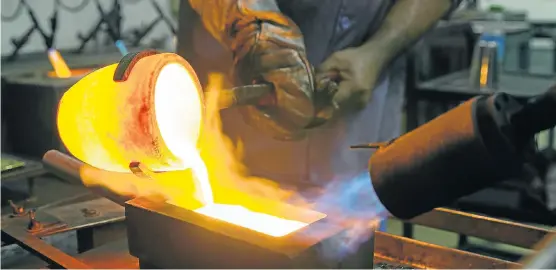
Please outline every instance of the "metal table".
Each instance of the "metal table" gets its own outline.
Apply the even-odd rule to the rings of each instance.
[[[4,184],[12,181],[21,180],[25,180],[27,181],[29,197],[34,197],[34,179],[47,173],[40,162],[28,159],[18,157],[2,153],[2,158],[7,158],[21,161],[25,163],[23,167],[5,171],[1,173],[1,183]]]
[[[443,100],[456,101],[465,100],[485,93],[473,87],[469,83],[469,70],[465,70],[453,73],[434,79],[417,84],[417,89],[416,94],[420,99],[437,100]],[[499,91],[525,98],[530,97],[544,93],[551,85],[556,84],[556,76],[552,77],[546,76],[536,76],[519,73],[501,73],[499,80]]]
[[[376,232],[374,260],[377,267],[384,264],[416,268],[442,268],[446,269],[477,268],[487,269],[498,268],[506,269],[521,267],[519,263],[512,262],[446,247],[440,246],[382,232]],[[556,231],[501,220],[442,208],[439,208],[409,221],[410,222],[426,226],[515,245],[531,249],[534,244],[547,235],[556,233]],[[70,256],[43,242],[39,238],[50,233],[30,234],[19,224],[6,224],[2,222],[2,236],[17,243],[49,263],[53,266],[64,268],[120,268],[135,269],[139,267],[138,260],[129,254],[128,250],[127,241],[123,239],[111,242],[86,251],[74,257]],[[124,214],[116,209],[122,206],[100,203],[114,211],[108,211],[112,215],[99,216],[97,220],[87,223],[85,218],[73,217],[71,223],[65,230],[85,228],[92,228],[111,222],[124,220]],[[53,212],[66,212],[59,209]],[[47,218],[43,214],[42,219]],[[60,229],[56,233],[64,231]],[[76,206],[71,208],[80,208]]]
[[[18,216],[11,214],[2,216],[2,246],[16,244],[48,263],[55,266],[69,269],[80,268],[91,268],[75,258],[46,243],[41,238],[64,233],[76,230],[78,245],[78,252],[82,253],[92,249],[95,245],[94,241],[96,232],[101,229],[114,224],[121,224],[125,219],[123,207],[106,199],[97,197],[91,194],[80,195],[37,208],[35,214],[34,220],[39,222],[42,228],[35,231],[28,231],[30,220],[28,213]]]

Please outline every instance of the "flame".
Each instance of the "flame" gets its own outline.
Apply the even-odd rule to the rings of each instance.
[[[342,252],[352,252],[360,242],[368,239],[380,217],[373,204],[364,209],[355,209],[351,203],[362,205],[375,195],[371,192],[361,198],[360,190],[369,190],[370,180],[358,180],[364,187],[358,188],[329,186],[323,189],[308,202],[300,193],[282,188],[274,181],[251,176],[241,161],[242,157],[242,142],[234,142],[223,133],[217,94],[230,85],[221,74],[210,74],[207,91],[212,95],[203,95],[192,68],[181,58],[163,54],[148,57],[137,62],[126,83],[115,83],[112,79],[115,69],[115,64],[96,71],[82,79],[63,96],[59,110],[58,121],[60,135],[66,146],[74,156],[91,165],[83,167],[80,173],[84,184],[90,187],[98,186],[125,197],[143,196],[161,198],[171,204],[217,219],[253,230],[270,236],[279,237],[287,235],[325,217],[335,224],[341,224],[353,229],[346,234],[347,239],[338,239],[339,243],[328,241],[336,257]],[[145,177],[138,177],[129,171],[129,161],[138,161],[145,166]],[[162,163],[146,151],[136,151],[152,144],[156,140],[156,150],[167,163]],[[137,98],[138,94],[143,95],[148,87],[157,89],[154,100],[144,103],[145,98]],[[137,110],[155,111],[146,121],[147,128],[137,118]],[[145,130],[149,132],[146,137],[139,137]],[[179,63],[183,68],[168,63]],[[319,232],[310,231],[318,237]],[[121,137],[134,140],[120,140]]]
[[[254,196],[265,188],[270,192],[279,192],[278,188],[258,179],[260,185],[258,192],[253,193],[254,190],[241,191],[241,182],[250,181],[236,156],[232,155],[234,147],[232,142],[222,133],[218,107],[218,93],[222,90],[223,76],[219,74],[210,74],[209,79],[209,85],[207,90],[217,94],[209,96],[206,102],[206,115],[198,151],[191,151],[189,158],[193,160],[198,160],[192,168],[195,176],[200,184],[196,187],[201,189],[204,201],[208,203],[194,211],[199,213],[275,237],[281,237],[307,226],[307,222],[276,216],[277,210],[272,214],[258,212],[248,209],[249,205],[263,206],[268,211],[273,212],[269,204],[264,205],[263,199],[257,200]],[[222,191],[213,192],[213,187]],[[200,153],[206,154],[202,158]],[[214,193],[220,195],[215,198]],[[215,200],[222,202],[217,204]],[[318,218],[324,218],[324,214]],[[246,199],[249,200],[248,205]]]
[[[306,226],[310,223],[322,218],[324,214],[302,217],[289,214],[277,203],[291,199],[293,193],[279,189],[277,185],[271,181],[249,177],[231,140],[222,133],[217,94],[204,101],[196,78],[189,65],[173,56],[156,55],[147,57],[137,62],[126,82],[115,82],[111,79],[117,65],[107,66],[86,76],[67,91],[60,102],[58,114],[58,127],[62,140],[71,153],[82,161],[102,170],[86,167],[80,172],[84,183],[89,186],[102,186],[115,193],[127,196],[158,196],[177,206],[192,210],[204,215],[272,236],[281,237]],[[213,73],[207,90],[216,93],[222,90],[223,76]],[[129,161],[139,161],[143,166],[144,178],[129,173]],[[147,120],[137,119],[137,114]],[[138,136],[148,130],[144,137]]]
[[[218,109],[216,105],[218,99],[217,95],[211,95],[206,106],[207,113],[203,128],[202,139],[199,144],[199,148],[187,147],[187,151],[182,152],[184,160],[189,160],[194,177],[197,183],[196,188],[201,195],[201,200],[205,204],[201,207],[195,210],[195,212],[237,225],[275,237],[281,237],[306,226],[305,222],[283,218],[265,213],[253,211],[242,205],[236,204],[220,203],[216,203],[212,185],[220,186],[222,179],[239,179],[243,180],[244,176],[238,174],[238,171],[234,171],[238,164],[234,157],[226,157],[227,150],[231,150],[233,146],[230,141],[226,141],[224,136],[220,130]],[[212,74],[210,79],[209,90],[217,93],[221,90],[222,80],[222,76],[217,74]],[[209,170],[207,170],[207,164],[211,164],[215,170],[226,172],[227,176],[219,176],[211,181],[209,181]],[[218,198],[221,201],[240,202],[231,194],[226,194],[226,196]],[[205,155],[204,160],[201,156],[200,152],[209,152],[218,150],[217,155]],[[180,205],[171,199],[170,203]],[[222,163],[228,159],[228,164]],[[243,194],[243,196],[248,196],[251,194]],[[220,146],[219,150],[214,146]]]
[[[48,52],[48,57],[51,64],[57,77],[60,78],[69,78],[73,75],[70,69],[58,50],[54,49],[49,49]]]

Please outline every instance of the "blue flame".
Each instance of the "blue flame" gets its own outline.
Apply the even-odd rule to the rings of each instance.
[[[320,211],[327,214],[332,218],[348,221],[351,228],[348,230],[343,238],[329,244],[325,249],[323,255],[329,258],[340,259],[357,251],[360,245],[366,242],[369,238],[373,236],[375,230],[385,226],[385,220],[390,214],[378,198],[374,189],[368,172],[365,172],[346,180],[339,179],[329,184],[324,188],[324,192],[314,201],[316,210]]]
[[[114,42],[116,43],[115,44],[118,49],[123,56],[127,55],[129,52],[125,44],[122,40],[118,40]]]

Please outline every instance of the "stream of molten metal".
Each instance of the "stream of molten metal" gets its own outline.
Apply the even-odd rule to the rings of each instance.
[[[189,148],[193,150],[186,156],[182,158],[190,159],[194,178],[197,182],[196,188],[201,197],[200,200],[205,203],[203,206],[194,210],[195,212],[220,220],[247,228],[265,234],[276,237],[284,236],[292,232],[305,227],[307,223],[299,221],[282,218],[275,216],[250,210],[242,205],[215,203],[212,187],[210,183],[205,163],[195,148]]]
[[[199,147],[202,151],[204,145],[221,143],[228,144],[220,149],[221,159],[214,159],[202,158],[199,151],[196,147],[181,147],[190,151],[185,152],[182,159],[189,160],[194,179],[197,182],[196,187],[199,200],[205,204],[193,211],[213,218],[237,225],[265,234],[276,237],[280,237],[305,227],[308,223],[279,217],[274,215],[253,211],[242,205],[236,204],[216,203],[212,185],[218,185],[218,179],[213,179],[211,184],[205,160],[208,162],[221,162],[225,160],[225,152],[230,150],[230,144],[223,141],[224,135],[219,125],[220,120],[218,108],[216,106],[218,97],[212,94],[206,101],[206,117],[203,128],[204,139]],[[222,77],[214,74],[210,76],[209,91],[221,91],[222,87]],[[226,170],[226,167],[220,167],[219,170]],[[237,160],[235,160],[233,165],[237,166]],[[212,137],[206,136],[209,131]],[[227,166],[223,162],[220,166]]]

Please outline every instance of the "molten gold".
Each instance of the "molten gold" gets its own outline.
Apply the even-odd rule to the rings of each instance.
[[[233,143],[222,133],[219,114],[222,104],[218,96],[222,88],[222,76],[211,76],[208,90],[216,94],[208,96],[206,105],[197,77],[190,65],[182,58],[174,54],[167,53],[148,56],[140,59],[134,66],[127,80],[122,82],[114,82],[113,77],[116,68],[115,64],[100,69],[86,76],[65,93],[59,105],[58,118],[58,127],[62,140],[69,151],[80,160],[101,170],[85,169],[79,173],[87,186],[103,186],[115,192],[126,194],[134,193],[140,195],[162,193],[169,203],[195,211],[199,213],[275,237],[283,236],[304,227],[317,219],[308,222],[281,218],[283,211],[270,202],[286,200],[291,194],[278,188],[274,183],[260,179],[248,177],[235,151]],[[141,166],[134,167],[148,177],[136,177],[130,170],[130,163],[137,161]],[[123,177],[119,174],[106,174],[102,178],[98,174],[103,170],[124,173],[131,177]],[[237,103],[233,95],[227,95],[233,102]]]

